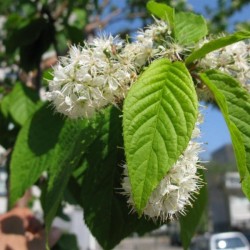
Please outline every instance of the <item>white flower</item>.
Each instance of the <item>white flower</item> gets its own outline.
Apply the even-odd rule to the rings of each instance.
[[[135,42],[126,44],[122,54],[122,58],[129,58],[130,62],[138,69],[139,69],[147,63],[150,63],[153,59],[159,58],[166,57],[171,60],[179,60],[184,48],[174,42],[170,35],[171,35],[171,31],[167,23],[161,20],[155,19],[155,22],[147,27],[143,30],[138,31]]]
[[[179,214],[185,214],[186,206],[192,205],[192,201],[194,198],[194,194],[198,192],[202,185],[202,182],[196,170],[200,168],[198,154],[202,151],[200,143],[196,141],[200,134],[199,125],[202,119],[200,114],[192,135],[192,138],[187,147],[176,163],[174,165],[168,172],[156,188],[151,195],[145,208],[143,214],[147,217],[154,219],[160,218],[163,222],[173,218]],[[131,187],[128,175],[127,165],[124,165],[124,176],[122,186],[124,190],[124,194],[128,197],[127,203],[134,209],[134,204],[131,192]]]
[[[123,51],[122,56],[123,58],[127,58],[137,69],[139,69],[143,66],[148,62],[149,62],[153,55],[153,47],[151,43],[153,41],[145,41],[141,42],[135,41],[137,42],[131,43],[126,45]]]
[[[181,61],[183,56],[191,49],[187,48],[186,48],[177,43],[174,42],[176,41],[171,41],[171,39],[167,42],[165,42],[164,46],[162,45],[158,47],[158,50],[156,55],[155,56],[160,58],[163,57],[170,59],[172,61],[177,61],[177,60]]]
[[[123,59],[120,55],[120,50],[122,49],[123,43],[118,37],[106,36],[95,38],[91,43],[85,43],[85,47],[80,47],[72,46],[69,51],[68,56],[60,58],[58,65],[54,69],[54,78],[49,83],[49,91],[47,94],[48,99],[53,102],[56,110],[72,118],[85,117],[90,117],[98,110],[111,103],[115,103],[125,96],[131,84],[134,81],[135,69],[128,60],[125,64]]]
[[[184,49],[173,41],[170,35],[171,32],[166,22],[159,20],[155,20],[155,23],[149,26],[143,31],[138,31],[136,41],[131,43],[126,43],[118,37],[106,36],[97,37],[91,42],[85,43],[83,47],[77,46],[72,46],[69,51],[68,56],[61,57],[58,64],[54,68],[54,75],[53,80],[49,81],[49,90],[46,97],[52,102],[56,110],[72,118],[89,117],[102,108],[110,104],[116,104],[124,99],[130,87],[137,78],[137,76],[144,67],[153,60],[162,57],[166,57],[172,60],[181,60],[181,55]]]
[[[198,61],[197,67],[207,70],[208,69],[218,69],[225,73],[226,73],[236,78],[245,88],[249,89],[250,79],[250,45],[245,42],[241,41],[219,49],[208,54],[202,59]],[[199,44],[202,45],[210,40],[207,39]]]

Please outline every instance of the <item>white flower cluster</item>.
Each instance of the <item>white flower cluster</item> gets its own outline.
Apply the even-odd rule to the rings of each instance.
[[[57,111],[62,113],[72,118],[85,117],[90,117],[94,112],[110,103],[114,103],[118,100],[125,97],[123,96],[127,91],[131,82],[131,76],[136,72],[132,65],[124,63],[119,53],[123,45],[122,41],[116,37],[108,36],[109,37],[104,37],[93,39],[92,43],[85,43],[85,47],[79,47],[71,46],[68,57],[62,57],[59,63],[54,69],[54,76],[53,80],[49,82],[49,91],[47,94],[48,99],[52,101]]]
[[[245,42],[241,41],[225,47],[212,52],[208,54],[202,59],[199,61],[198,66],[204,69],[217,69],[232,76],[238,80],[242,85],[250,91],[250,44]],[[207,43],[210,40],[206,40],[201,43]]]
[[[132,62],[138,69],[146,64],[144,63],[150,62],[151,60],[160,56],[165,52],[165,43],[170,40],[170,35],[171,33],[167,24],[163,21],[159,20],[155,20],[155,23],[149,26],[144,30],[138,31],[135,42],[127,44],[124,49],[123,53],[124,57],[132,58]]]
[[[198,155],[202,150],[201,143],[196,141],[200,134],[199,125],[202,119],[200,114],[198,120],[192,134],[192,138],[187,147],[176,163],[174,165],[152,193],[144,210],[143,214],[147,217],[154,219],[160,218],[163,222],[173,218],[179,214],[185,214],[186,205],[192,206],[191,202],[194,198],[194,194],[197,193],[203,184],[196,170],[200,168]],[[127,166],[125,165],[123,182],[122,183],[122,187],[124,190],[124,194],[128,197],[127,201],[134,211],[134,204],[131,191],[131,186],[128,174]]]
[[[168,26],[165,21],[155,20],[155,23],[149,26],[143,31],[139,31],[134,42],[128,43],[122,40],[117,37],[107,36],[96,38],[90,43],[85,43],[84,47],[74,46],[70,48],[68,56],[60,58],[59,63],[54,68],[54,77],[49,83],[49,90],[47,93],[48,100],[52,101],[54,106],[57,111],[72,118],[89,117],[93,115],[96,111],[110,104],[116,104],[125,98],[126,94],[132,83],[136,80],[138,73],[140,73],[141,68],[152,60],[163,56],[173,60],[179,59],[182,48],[176,45],[171,42],[170,31]]]

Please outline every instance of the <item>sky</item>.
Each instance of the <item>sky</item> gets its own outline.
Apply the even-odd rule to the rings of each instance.
[[[245,6],[241,11],[236,12],[234,16],[232,16],[229,20],[229,30],[231,33],[234,29],[234,23],[244,21],[250,21],[250,3],[246,5]],[[195,11],[202,14],[206,17],[206,13],[204,13],[204,8],[205,6],[209,6],[211,8],[216,10],[217,4],[217,0],[188,0],[189,4],[192,6]],[[230,0],[229,0],[226,1],[230,2]],[[235,1],[233,0],[231,0],[231,1]]]
[[[201,109],[204,118],[204,122],[200,125],[201,131],[201,137],[200,141],[204,143],[203,148],[204,148],[204,152],[200,155],[203,160],[208,160],[210,156],[211,153],[216,150],[223,146],[223,145],[231,143],[230,135],[223,117],[221,113],[218,109],[218,108],[211,106],[213,105],[209,105],[204,108]]]

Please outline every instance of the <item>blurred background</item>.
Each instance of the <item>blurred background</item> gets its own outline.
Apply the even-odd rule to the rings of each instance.
[[[57,0],[23,0],[19,1],[7,0],[0,2],[0,214],[4,214],[8,208],[8,191],[9,159],[19,131],[26,120],[35,110],[43,98],[47,88],[47,80],[51,78],[52,67],[56,64],[58,57],[66,54],[70,44],[83,44],[83,40],[90,40],[100,32],[110,33],[114,35],[118,34],[123,38],[133,39],[137,30],[144,27],[152,22],[152,18],[146,10],[146,1],[140,0]],[[250,202],[242,195],[239,177],[236,171],[236,165],[229,134],[222,116],[216,107],[209,104],[201,103],[207,107],[203,109],[205,120],[202,126],[202,140],[204,144],[204,153],[200,156],[207,168],[206,177],[208,184],[208,203],[206,212],[198,229],[199,233],[228,231],[233,230],[242,231],[248,237],[250,233]],[[165,0],[164,2],[176,8],[177,11],[194,11],[206,17],[211,33],[231,32],[244,29],[250,29],[250,0]],[[65,233],[52,249],[101,249],[84,224],[82,217],[82,210],[74,204],[67,204],[60,215],[54,221],[53,225]],[[114,249],[181,249],[178,224],[171,223],[141,238],[134,234]],[[26,197],[20,202],[30,207],[38,219],[42,220],[42,211],[39,201],[41,191],[35,185],[26,193]],[[18,87],[21,83],[22,88]]]

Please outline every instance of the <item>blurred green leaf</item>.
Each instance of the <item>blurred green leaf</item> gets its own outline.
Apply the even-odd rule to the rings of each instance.
[[[30,19],[24,18],[20,15],[17,13],[12,13],[8,15],[6,22],[4,25],[4,27],[7,31],[8,29],[7,39],[11,37],[13,32],[17,32],[17,30],[21,29],[26,26],[29,25]]]
[[[56,146],[63,126],[65,121],[58,115],[53,113],[51,109],[44,105],[27,121],[20,131],[14,149],[11,160],[10,191],[10,204],[13,206],[17,199],[21,197],[28,188],[38,180],[43,171],[48,170],[51,163],[51,159],[56,153]]]
[[[73,234],[64,234],[60,237],[59,241],[56,244],[51,250],[79,250],[78,244],[77,243],[77,239],[75,235]]]
[[[4,42],[6,47],[6,53],[12,56],[16,49],[20,48],[20,65],[25,71],[29,71],[37,68],[40,63],[42,54],[54,43],[55,37],[55,31],[54,24],[50,21],[42,17],[38,18],[32,18],[25,21],[17,15],[12,15],[12,21],[8,21],[7,27],[10,26],[10,30],[7,34],[7,37]],[[22,25],[19,24],[22,23]]]
[[[245,22],[241,22],[237,23],[236,28],[237,31],[249,31],[250,29],[250,21],[249,20]]]
[[[53,75],[53,68],[49,68],[45,70],[44,70],[42,75],[43,85],[44,86],[48,87],[46,86],[48,86],[48,81],[52,80],[54,76]]]
[[[95,139],[98,132],[98,128],[102,123],[102,113],[90,120],[85,119],[81,120],[66,120],[64,125],[60,133],[60,136],[55,147],[55,151],[50,158],[49,173],[49,180],[45,196],[44,212],[45,216],[45,221],[47,230],[49,229],[52,222],[62,199],[65,189],[68,183],[70,177],[75,168],[79,163],[83,155],[91,142]]]
[[[70,39],[73,44],[82,44],[83,42],[83,29],[80,29],[76,27],[72,26],[67,26],[67,30],[69,39]]]
[[[184,12],[178,12],[180,13],[176,13],[174,21],[174,33],[177,44],[178,43],[182,45],[188,45],[193,44],[200,40],[202,38],[206,36],[208,32],[206,22],[203,16],[192,13]]]
[[[11,98],[11,94],[7,94],[9,95],[5,95],[2,99],[0,103],[0,105],[1,111],[4,117],[7,118],[8,118],[10,111]]]
[[[69,215],[68,217],[67,213],[66,215],[63,210],[64,210],[63,202],[61,203],[60,203],[58,207],[56,212],[55,217],[58,217],[67,222],[70,222],[71,220]],[[45,205],[45,204],[46,203],[42,204]],[[44,209],[44,206],[43,207]]]
[[[25,86],[24,84],[20,83],[16,83],[12,91],[9,95],[4,98],[4,106],[3,106],[5,114],[5,116],[7,111],[9,114],[15,122],[22,126],[33,114],[39,107],[40,103],[39,101],[39,97],[36,91],[32,89]]]
[[[4,113],[0,112],[0,145],[7,149],[13,147],[14,144],[19,130],[19,127],[15,126],[14,127],[12,126],[10,128],[10,124],[13,125],[13,124],[10,123],[9,117],[6,118],[3,114]]]
[[[174,31],[174,24],[175,14],[175,10],[169,6],[163,3],[158,3],[154,1],[148,1],[147,5],[147,9],[155,16],[161,19],[166,21],[169,25],[172,31],[173,29]]]
[[[46,52],[53,43],[55,39],[55,31],[54,27],[52,23],[46,21],[41,30],[37,38],[30,43],[29,44],[20,46],[20,66],[27,72],[36,68],[40,65],[41,60],[41,56],[42,56],[44,52]]]
[[[46,20],[43,18],[39,18],[31,20],[24,26],[19,28],[18,25],[14,31],[12,31],[5,41],[6,48],[6,52],[10,54],[18,48],[22,46],[26,46],[31,44],[35,42],[39,37],[42,31],[46,25]]]
[[[68,48],[68,32],[65,32],[65,30],[58,32],[56,32],[55,37],[57,45],[57,49],[60,55],[64,55],[67,52]],[[65,28],[66,30],[66,27]]]
[[[82,9],[78,8],[74,8],[71,14],[72,18],[70,24],[70,26],[72,26],[83,32],[84,28],[85,24],[86,26],[87,21],[87,17],[86,12],[85,10],[81,8]]]

